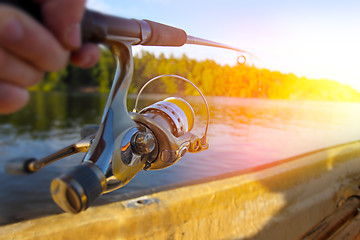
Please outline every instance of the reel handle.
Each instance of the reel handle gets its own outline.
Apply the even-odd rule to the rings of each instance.
[[[4,166],[6,173],[14,175],[29,174],[35,172],[48,165],[65,157],[81,152],[87,152],[91,144],[91,140],[90,137],[80,141],[76,143],[70,145],[52,154],[40,159],[21,157],[23,158],[18,158],[8,161]]]
[[[37,160],[34,158],[15,158],[5,163],[4,169],[7,174],[16,175],[23,175],[33,173],[32,167]]]

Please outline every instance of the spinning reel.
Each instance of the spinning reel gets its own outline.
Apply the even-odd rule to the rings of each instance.
[[[129,113],[126,106],[127,94],[133,76],[133,67],[132,46],[138,44],[156,46],[180,46],[187,44],[207,45],[235,50],[243,53],[247,52],[229,46],[187,35],[183,30],[147,20],[128,19],[110,16],[87,10],[84,17],[82,27],[83,41],[103,44],[111,51],[117,64],[115,76],[99,127],[94,130],[85,129],[83,133],[84,139],[42,159],[18,159],[8,162],[5,167],[6,171],[11,174],[28,173],[36,172],[46,165],[75,153],[86,152],[81,165],[75,167],[70,171],[54,179],[51,184],[51,194],[55,202],[65,211],[75,213],[85,210],[98,196],[124,186],[141,170],[148,170],[161,169],[172,165],[188,152],[196,153],[208,149],[208,145],[206,136],[209,122],[209,109],[205,98],[199,89],[188,80],[182,77],[173,75],[167,75],[187,82],[193,85],[201,96],[206,106],[208,117],[204,136],[200,138],[191,132],[194,125],[195,114],[190,104],[181,98],[171,97],[153,104],[139,111],[137,109],[139,97],[145,87],[152,82],[164,76],[157,77],[149,81],[140,91],[136,101],[134,110]],[[29,7],[21,4],[25,2],[27,5],[32,1],[14,1],[10,2],[28,11]]]
[[[81,164],[68,172],[54,179],[51,184],[51,194],[55,202],[65,211],[75,213],[85,210],[91,202],[101,195],[119,188],[126,184],[141,170],[153,170],[165,168],[171,166],[188,152],[194,153],[209,149],[206,136],[209,122],[209,109],[205,98],[199,89],[188,80],[182,77],[174,75],[163,75],[152,79],[141,89],[136,99],[135,107],[132,112],[127,113],[120,121],[124,121],[125,117],[128,122],[126,126],[116,138],[113,133],[118,122],[114,109],[110,107],[104,116],[100,127],[86,127],[82,129],[81,134],[84,139],[42,159],[15,159],[7,163],[5,167],[6,171],[11,174],[20,174],[36,172],[45,166],[64,157],[81,152],[87,152]],[[191,132],[193,128],[195,117],[194,110],[188,102],[181,98],[171,97],[155,103],[138,111],[137,106],[140,95],[148,84],[162,77],[171,77],[180,79],[193,85],[201,95],[207,108],[208,118],[204,135],[201,139]],[[117,105],[122,108],[126,107]]]

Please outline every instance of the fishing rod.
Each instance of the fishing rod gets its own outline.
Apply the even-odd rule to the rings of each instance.
[[[8,174],[27,174],[39,171],[42,168],[64,157],[81,152],[86,152],[81,164],[53,180],[50,189],[52,197],[56,204],[66,212],[77,213],[87,209],[94,200],[103,194],[119,188],[127,184],[140,170],[153,170],[166,168],[172,165],[180,159],[188,152],[195,153],[209,149],[207,134],[210,116],[208,105],[204,96],[198,88],[186,78],[175,75],[166,75],[158,76],[148,81],[141,89],[136,99],[135,109],[131,112],[127,111],[127,94],[133,75],[132,45],[159,46],[182,46],[186,44],[202,45],[234,50],[242,54],[251,54],[240,49],[223,44],[187,35],[184,30],[148,20],[129,19],[105,14],[86,9],[82,23],[82,32],[83,42],[90,42],[102,44],[111,51],[117,64],[115,75],[102,118],[100,125],[94,128],[86,128],[82,130],[81,140],[41,159],[29,158],[22,158],[14,159],[6,163],[5,169]],[[140,110],[136,107],[140,96],[145,87],[157,80],[165,77],[169,77],[186,82],[194,87],[199,93],[203,100],[207,110],[207,121],[203,137],[199,137],[192,132],[196,115],[191,105],[182,98],[174,97],[164,99]],[[42,23],[39,5],[27,0],[2,0],[0,4],[8,4],[22,9]]]

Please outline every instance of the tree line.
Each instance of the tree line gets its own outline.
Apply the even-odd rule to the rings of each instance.
[[[300,78],[293,74],[286,74],[276,71],[272,71],[265,69],[260,69],[250,65],[243,65],[239,64],[234,66],[225,65],[221,65],[212,60],[203,60],[201,61],[189,58],[185,55],[179,58],[172,56],[166,57],[163,53],[158,56],[150,52],[142,51],[141,53],[134,56],[134,71],[133,80],[128,93],[136,93],[146,81],[156,76],[166,74],[175,74],[187,78],[200,88],[203,93],[208,96],[224,96],[235,97],[304,100],[349,101],[360,101],[360,93],[355,90],[348,85],[325,79],[310,79],[303,77]],[[71,90],[108,92],[110,88],[115,67],[112,56],[107,50],[102,50],[102,55],[100,61],[94,68],[85,70],[77,68],[70,64],[63,70],[59,72],[54,72],[46,74],[44,81],[29,90],[46,91],[71,91]],[[174,81],[173,79],[165,78],[153,84],[149,85],[147,91],[153,93],[164,93],[197,95],[196,91],[191,85],[181,81]]]

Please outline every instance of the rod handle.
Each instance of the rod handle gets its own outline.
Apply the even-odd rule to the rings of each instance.
[[[110,35],[137,39],[141,40],[133,44],[138,44],[150,46],[181,46],[185,44],[187,40],[187,35],[185,31],[181,29],[148,20],[140,20],[118,17],[105,14],[96,11],[85,9],[84,16],[82,22],[82,42],[105,43],[107,36]],[[41,23],[43,23],[43,20],[40,5],[30,0],[0,0],[0,4],[7,4],[20,9],[24,11],[33,17]]]

